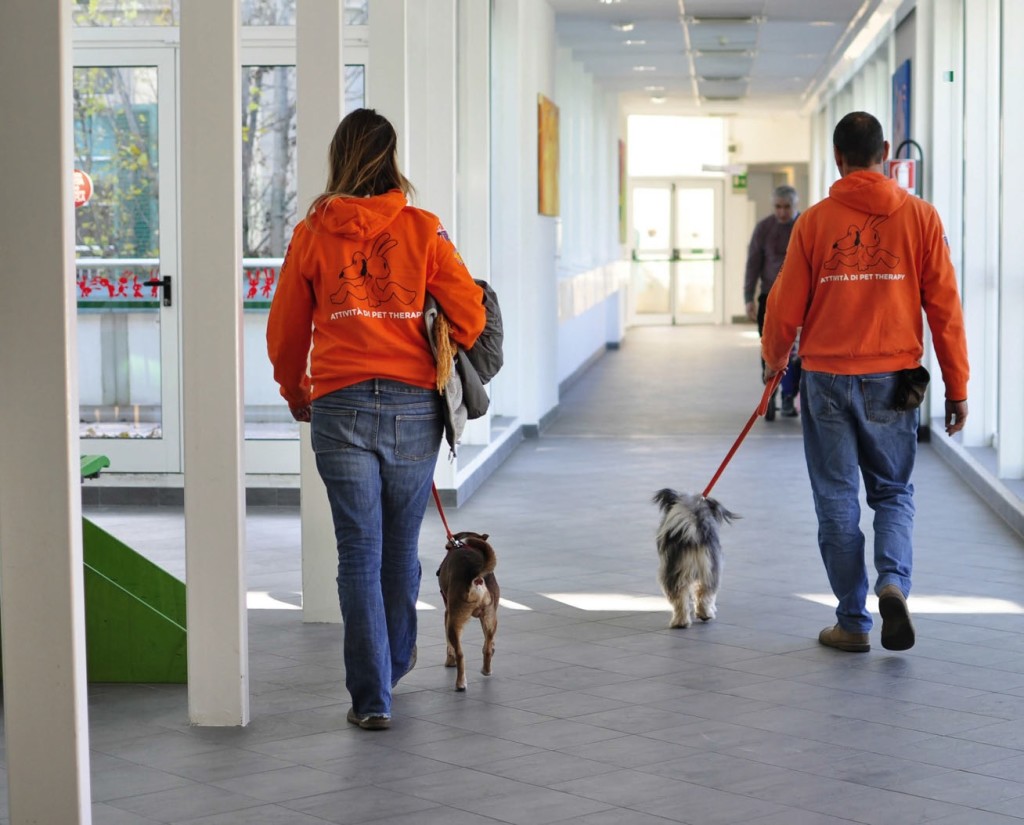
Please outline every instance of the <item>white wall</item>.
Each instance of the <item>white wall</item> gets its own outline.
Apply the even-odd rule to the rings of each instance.
[[[811,160],[812,126],[810,117],[779,115],[768,117],[732,117],[727,119],[726,126],[729,164],[764,165],[808,164]],[[767,214],[758,214],[753,201],[745,191],[734,192],[727,177],[724,210],[723,258],[725,283],[724,304],[724,317],[726,322],[745,313],[743,293],[747,251],[754,224]],[[808,204],[807,193],[801,192],[801,209]]]
[[[727,133],[730,146],[729,162],[744,164],[808,163],[811,155],[811,127],[809,118],[795,115],[780,115],[768,117],[731,117],[727,119]]]
[[[519,416],[525,426],[540,425],[559,403],[559,385],[622,336],[625,280],[618,237],[618,157],[619,117],[617,96],[602,90],[568,51],[557,46],[553,12],[546,0],[495,0],[492,13],[492,127],[493,212],[492,217],[492,280],[501,299],[506,329],[506,366],[495,382],[500,382],[496,413]],[[560,155],[560,216],[539,216],[537,198],[537,94],[544,94],[559,107]]]

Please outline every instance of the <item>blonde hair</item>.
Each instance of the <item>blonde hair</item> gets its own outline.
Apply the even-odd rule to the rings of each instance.
[[[341,121],[334,134],[328,152],[329,173],[325,191],[314,200],[306,214],[306,221],[337,197],[364,197],[383,194],[393,189],[399,189],[410,199],[416,191],[399,169],[397,154],[397,136],[393,126],[385,117],[370,109],[361,108],[351,112]]]

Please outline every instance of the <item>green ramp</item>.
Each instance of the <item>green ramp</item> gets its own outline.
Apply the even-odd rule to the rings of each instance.
[[[84,581],[86,616],[87,669],[89,682],[168,683],[187,683],[186,591],[184,583],[160,568],[87,519],[83,518]]]
[[[83,543],[87,662],[87,677],[90,682],[155,683],[187,683],[186,591],[184,583],[148,560],[83,516]],[[110,462],[105,455],[82,455],[81,460],[82,478],[95,478]]]

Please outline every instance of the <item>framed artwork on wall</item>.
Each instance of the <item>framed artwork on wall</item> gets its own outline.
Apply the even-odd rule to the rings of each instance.
[[[559,109],[553,102],[542,94],[538,94],[538,212],[542,215],[559,216]]]
[[[892,79],[892,97],[893,113],[890,155],[894,157],[903,142],[911,138],[911,63],[909,58],[902,62],[894,73]]]

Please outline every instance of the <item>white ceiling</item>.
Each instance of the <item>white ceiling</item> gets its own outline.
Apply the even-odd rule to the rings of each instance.
[[[877,28],[881,14],[893,17],[894,0],[610,0],[548,0],[556,13],[556,29],[559,46],[567,47],[601,87],[620,92],[626,110],[651,110],[652,97],[666,99],[661,104],[674,110],[693,109],[707,114],[734,113],[801,113],[865,28]],[[622,32],[623,24],[632,24],[632,28]]]

